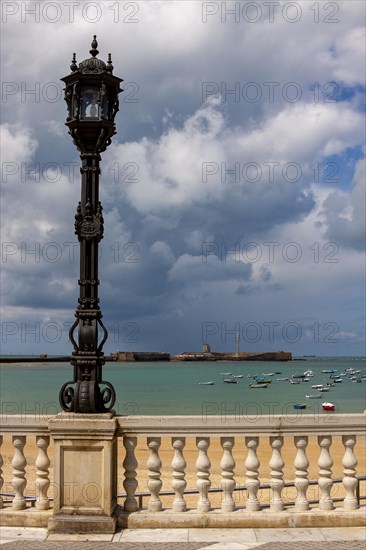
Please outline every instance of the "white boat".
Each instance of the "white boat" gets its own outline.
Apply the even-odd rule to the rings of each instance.
[[[318,384],[310,386],[314,389],[318,389],[323,387],[323,385],[321,384]]]
[[[214,385],[215,382],[213,381],[209,381],[205,382],[198,382],[198,385]]]
[[[233,379],[234,378],[240,379],[243,378],[243,375],[239,374],[240,375],[233,375]]]
[[[221,375],[227,376],[231,376],[233,374],[230,372],[221,372]]]
[[[328,387],[321,387],[323,388],[319,388],[318,391],[321,392],[329,392],[330,388]]]
[[[234,378],[226,378],[222,381],[225,383],[229,383],[236,384],[239,382]]]
[[[315,399],[323,397],[320,395],[322,394],[310,394],[305,396],[307,397],[305,398],[311,399]]]
[[[282,378],[277,378],[277,381],[288,381],[288,377],[284,377]]]

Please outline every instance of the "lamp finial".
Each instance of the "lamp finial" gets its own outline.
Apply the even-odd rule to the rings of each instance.
[[[99,51],[97,50],[98,44],[98,43],[96,39],[96,35],[94,35],[93,38],[93,40],[91,44],[92,49],[91,49],[89,53],[94,57],[96,57],[98,55]]]

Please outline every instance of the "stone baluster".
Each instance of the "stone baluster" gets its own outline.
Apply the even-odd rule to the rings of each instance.
[[[247,490],[247,496],[246,509],[252,511],[256,511],[260,510],[260,503],[257,497],[257,495],[260,485],[258,468],[259,470],[260,462],[257,456],[257,448],[259,444],[259,437],[254,437],[245,437],[245,442],[248,452],[245,463],[246,473],[245,486]]]
[[[221,437],[220,440],[221,446],[223,450],[223,456],[220,464],[222,472],[221,486],[223,490],[223,499],[221,508],[223,512],[230,512],[235,510],[235,502],[233,497],[233,493],[236,483],[234,477],[235,461],[232,454],[232,450],[234,446],[234,437]]]
[[[184,491],[187,485],[185,477],[186,462],[183,455],[183,450],[185,446],[185,437],[172,437],[172,445],[174,449],[174,456],[172,461],[173,475],[172,487],[175,492],[175,496],[172,507],[173,512],[186,512],[186,502],[184,498]]]
[[[211,483],[210,478],[209,480],[211,463],[208,457],[207,453],[210,443],[210,438],[198,437],[196,439],[196,445],[198,449],[198,457],[196,462],[197,476],[197,487],[199,492],[199,496],[197,504],[197,512],[206,512],[211,509],[211,505],[208,494]]]
[[[319,478],[318,482],[321,492],[321,496],[319,500],[319,508],[322,510],[333,510],[333,500],[330,495],[333,484],[332,477],[331,479],[332,472],[331,468],[333,464],[333,461],[330,454],[329,449],[332,443],[332,436],[318,436],[318,443],[321,449],[321,451],[318,462],[319,469]]]
[[[35,464],[37,469],[36,474],[36,486],[38,495],[35,507],[40,510],[45,510],[49,509],[50,505],[47,493],[50,484],[49,475],[49,471],[50,461],[47,452],[50,440],[49,436],[36,436],[36,443],[39,450]]]
[[[354,510],[360,508],[356,496],[356,492],[358,481],[355,477],[356,475],[356,467],[358,462],[354,452],[354,447],[356,443],[356,436],[342,436],[342,441],[345,448],[345,453],[342,462],[344,467],[343,474],[344,472],[343,483],[346,493],[343,504],[344,509],[349,510]]]
[[[4,480],[2,476],[3,471],[2,470],[3,462],[4,464],[3,459],[1,453],[1,448],[3,441],[3,436],[0,436],[0,492],[1,493]],[[3,508],[3,500],[0,494],[0,509]]]
[[[162,485],[160,468],[161,470],[162,463],[159,456],[158,451],[161,444],[161,437],[150,437],[146,439],[150,450],[150,455],[147,462],[148,472],[148,476],[149,478],[147,483],[151,496],[148,505],[148,510],[156,512],[162,510],[162,504],[159,495]]]
[[[306,448],[308,444],[308,436],[295,436],[295,445],[297,449],[297,452],[294,463],[295,469],[295,484],[297,491],[297,496],[295,504],[295,511],[304,511],[309,510],[309,502],[306,495],[309,486],[308,471],[309,462],[306,455]]]
[[[275,511],[280,511],[284,510],[284,503],[281,495],[284,486],[283,473],[284,462],[281,453],[281,449],[283,445],[283,436],[275,436],[270,438],[270,442],[272,449],[272,455],[269,464],[271,471],[270,475],[271,475],[270,485],[272,490],[272,496],[270,504],[270,510]]]
[[[15,447],[15,453],[12,461],[13,471],[13,476],[12,485],[15,491],[15,496],[12,505],[13,510],[21,510],[26,508],[26,500],[24,496],[24,490],[26,486],[27,482],[25,476],[25,467],[27,463],[26,459],[24,455],[23,451],[26,441],[26,436],[13,436],[12,439],[13,446]]]
[[[123,444],[126,450],[126,454],[123,463],[124,470],[125,468],[123,485],[127,496],[124,503],[124,510],[127,512],[134,512],[138,510],[138,503],[135,494],[139,483],[136,481],[138,463],[135,456],[135,449],[137,445],[137,437],[123,437]]]

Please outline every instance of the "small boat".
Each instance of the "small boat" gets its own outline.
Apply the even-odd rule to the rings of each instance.
[[[277,381],[288,381],[288,377],[284,377],[282,378],[277,378]]]
[[[291,383],[289,384],[300,384],[300,381],[292,380],[288,381]]]
[[[323,388],[319,388],[318,391],[321,392],[329,392],[330,388],[328,387],[321,387]]]
[[[323,410],[328,411],[334,411],[335,407],[336,406],[332,403],[327,402],[323,403],[322,404]]]
[[[282,371],[275,371],[275,374],[282,374]]]
[[[327,373],[331,374],[336,372],[336,370],[332,369],[327,369],[320,371],[325,374],[329,374]]]
[[[305,377],[313,377],[314,375],[313,371],[312,370],[308,370],[304,372]]]
[[[233,375],[233,378],[239,379],[243,378],[243,375],[239,374],[240,375]]]
[[[213,381],[208,381],[206,382],[199,382],[196,384],[201,385],[214,385],[215,382]]]
[[[270,384],[272,381],[269,379],[259,378],[255,381],[259,384]]]
[[[310,386],[314,389],[318,389],[323,387],[323,385],[321,384],[318,384]]]
[[[340,375],[341,374],[331,374],[329,378],[332,379],[339,379]]]
[[[263,373],[263,376],[273,376],[274,375],[273,371],[272,373]]]
[[[336,378],[338,379],[334,379],[334,383],[341,383],[344,381],[340,378]]]
[[[293,373],[292,378],[296,379],[294,378],[305,378],[305,374],[294,374]]]
[[[237,384],[239,382],[236,379],[232,378],[226,378],[222,381],[225,383]]]
[[[310,394],[306,395],[306,398],[311,399],[315,399],[323,397],[320,395],[322,394]]]
[[[304,409],[306,408],[306,404],[297,404],[293,405],[293,408],[298,410],[300,409]]]
[[[267,388],[268,384],[251,384],[250,383],[249,388]]]
[[[221,372],[221,375],[230,376],[233,374],[230,372]]]

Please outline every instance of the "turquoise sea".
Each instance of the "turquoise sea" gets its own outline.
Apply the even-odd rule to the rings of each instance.
[[[366,382],[354,383],[346,377],[318,399],[306,399],[305,395],[317,393],[310,385],[329,382],[329,374],[320,373],[326,369],[336,369],[339,373],[348,367],[366,374],[366,357],[310,357],[305,360],[295,360],[288,362],[152,362],[121,363],[109,362],[103,367],[103,378],[112,383],[116,390],[117,400],[114,408],[119,415],[231,415],[243,416],[267,414],[312,414],[318,411],[323,414],[321,404],[326,401],[334,403],[336,412],[342,413],[363,412],[366,408]],[[2,414],[55,414],[61,410],[58,401],[59,390],[63,383],[72,379],[72,366],[67,363],[28,363],[24,359],[18,364],[0,364],[0,393]],[[254,381],[247,376],[276,372],[281,372],[270,377],[272,381],[266,389],[249,389],[249,384]],[[289,377],[311,369],[315,375],[309,382],[293,385],[286,381],[277,381],[277,378]],[[224,384],[222,372],[244,375],[236,384]],[[298,412],[293,409],[294,403],[307,403],[307,408]],[[215,385],[207,386],[197,384],[204,381],[214,381]]]

